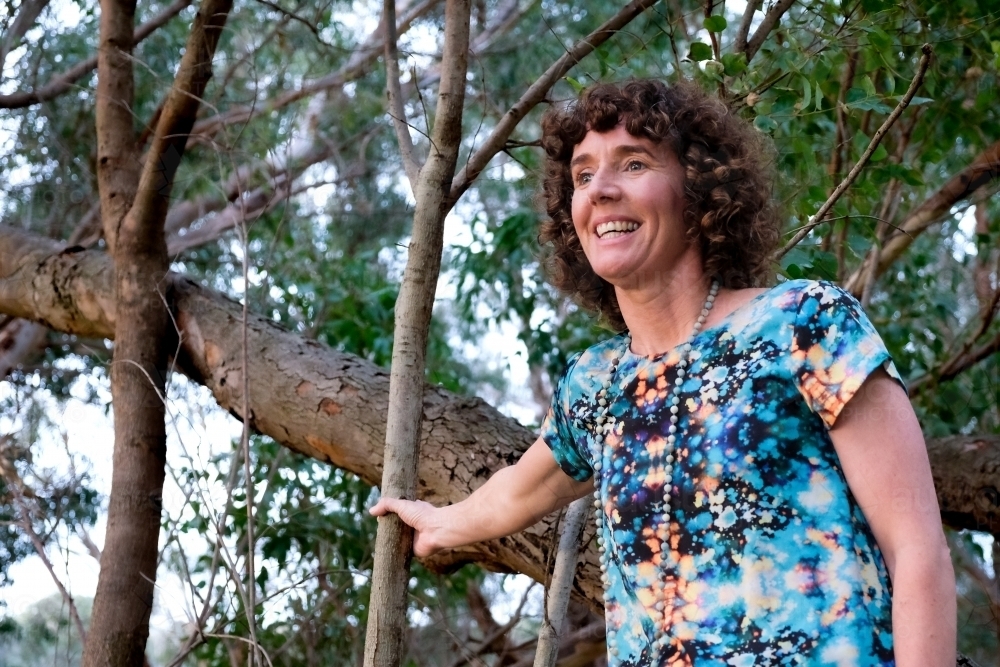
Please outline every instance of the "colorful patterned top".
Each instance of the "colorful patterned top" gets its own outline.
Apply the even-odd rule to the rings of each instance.
[[[606,435],[612,463],[602,469],[607,490],[604,510],[612,530],[606,617],[617,655],[609,656],[609,665],[637,667],[798,665],[860,667],[893,665],[890,582],[876,541],[844,478],[828,430],[868,375],[881,366],[900,380],[883,343],[855,298],[830,283],[798,280],[780,284],[736,310],[717,326],[703,330],[692,341],[687,378],[680,388],[680,417],[668,524],[651,506],[662,495],[664,442],[669,424],[666,402],[676,377],[677,350],[646,358],[628,351],[624,334],[593,346],[572,360],[556,391],[541,433],[561,468],[579,482],[593,476],[589,442],[595,433],[596,395],[617,355],[621,360],[611,391],[615,429]],[[659,623],[671,640],[659,653],[650,647]],[[655,593],[666,588],[666,610],[655,611]],[[661,544],[666,537],[671,545],[666,568],[661,567]]]

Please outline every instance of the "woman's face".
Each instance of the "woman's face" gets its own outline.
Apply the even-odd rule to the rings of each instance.
[[[607,132],[589,131],[574,150],[570,165],[574,186],[572,218],[576,232],[591,266],[598,275],[614,285],[626,289],[652,287],[666,279],[670,270],[688,249],[684,221],[684,171],[673,152],[665,144],[634,136],[619,125]]]

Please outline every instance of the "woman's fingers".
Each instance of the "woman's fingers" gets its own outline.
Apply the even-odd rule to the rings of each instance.
[[[395,513],[406,523],[415,528],[419,528],[419,526],[415,525],[426,512],[422,505],[426,505],[430,507],[428,503],[424,503],[419,501],[411,501],[395,498],[381,498],[376,505],[369,510],[372,515],[377,516],[382,516],[388,513]]]
[[[415,529],[413,550],[416,556],[421,557],[428,556],[438,550],[435,546],[432,538],[433,528],[430,521],[430,514],[437,509],[431,504],[421,501],[411,501],[395,498],[382,498],[368,511],[375,516],[383,516],[389,513],[396,513],[403,522]]]

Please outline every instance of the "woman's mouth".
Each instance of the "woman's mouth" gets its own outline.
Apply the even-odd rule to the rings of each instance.
[[[607,239],[625,235],[633,232],[640,227],[639,223],[631,221],[611,221],[598,224],[595,230],[598,237],[602,239]]]

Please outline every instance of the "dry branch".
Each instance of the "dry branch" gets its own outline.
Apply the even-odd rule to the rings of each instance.
[[[99,56],[95,55],[73,66],[44,85],[31,91],[24,91],[0,96],[0,108],[21,108],[51,100],[69,91],[78,80],[98,67]],[[136,45],[178,14],[186,7],[191,4],[191,0],[177,0],[154,18],[135,29],[132,41]]]
[[[545,612],[538,638],[534,667],[555,667],[560,647],[559,636],[563,629],[580,550],[580,542],[592,502],[589,495],[573,502],[566,511],[562,526],[552,577],[547,591]]]

